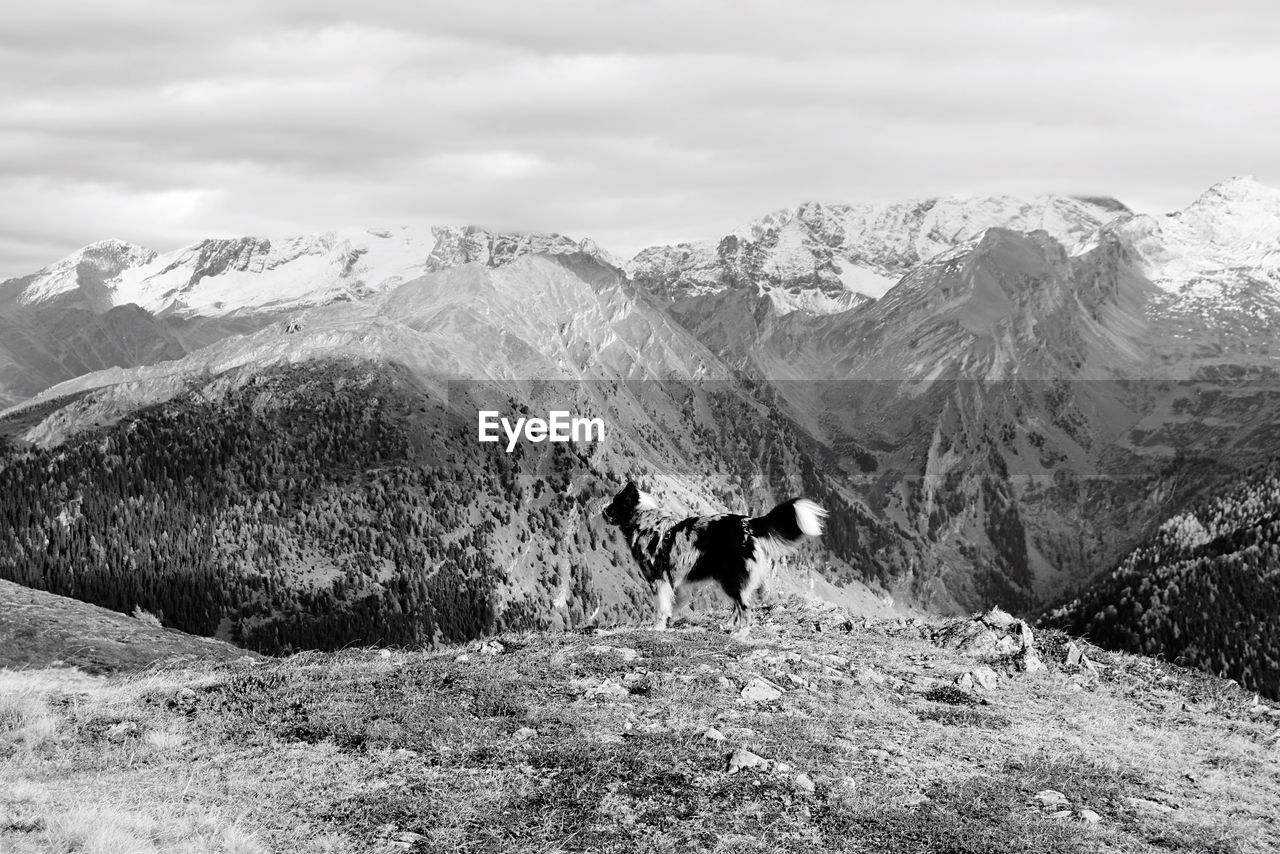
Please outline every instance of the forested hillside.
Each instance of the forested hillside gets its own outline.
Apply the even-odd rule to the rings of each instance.
[[[1236,679],[1244,686],[1272,697],[1280,697],[1280,460],[1246,472],[1229,490],[1167,521],[1149,541],[1129,555],[1115,571],[1080,593],[1076,599],[1051,614],[1049,621],[1101,645],[1154,655]]]
[[[628,476],[653,470],[639,458],[636,442],[673,442],[672,434],[644,427],[604,448],[588,444],[520,445],[512,454],[475,440],[474,388],[446,403],[404,370],[379,363],[314,362],[307,365],[195,379],[189,392],[46,450],[10,442],[0,464],[0,577],[126,612],[140,606],[185,632],[222,637],[260,651],[464,640],[495,630],[577,624],[600,608],[603,618],[635,618],[648,611],[650,598],[619,538],[598,517],[598,507]],[[681,454],[720,486],[705,498],[738,511],[757,507],[793,484],[837,511],[826,544],[837,557],[815,551],[806,558],[832,580],[888,574],[905,559],[886,530],[833,488],[824,463],[776,413],[730,392],[700,389],[684,405],[713,406],[721,416],[680,436]]]

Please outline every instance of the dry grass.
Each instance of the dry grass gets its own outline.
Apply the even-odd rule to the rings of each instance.
[[[510,636],[503,655],[485,656],[477,649],[431,652],[308,654],[265,665],[230,664],[89,681],[66,670],[0,674],[0,850],[26,852],[96,851],[341,852],[583,851],[1256,852],[1280,850],[1272,813],[1280,797],[1273,726],[1238,714],[1230,691],[1189,704],[1184,687],[1127,676],[1125,666],[1079,691],[1058,671],[1007,679],[989,697],[963,697],[947,686],[973,662],[930,645],[904,626],[815,634],[812,616],[778,610],[744,642],[696,625],[679,631]],[[726,774],[726,756],[742,746],[771,761],[766,768]],[[776,699],[749,703],[738,692],[755,677],[784,689]],[[1044,788],[1063,792],[1072,813],[1056,819],[1034,801]],[[1091,825],[1077,815],[1087,808],[1102,818]],[[712,726],[725,736],[723,743],[703,737]]]
[[[33,691],[25,690],[0,695],[0,749],[6,746],[32,751],[55,739],[58,733],[60,721],[50,710],[44,695]]]

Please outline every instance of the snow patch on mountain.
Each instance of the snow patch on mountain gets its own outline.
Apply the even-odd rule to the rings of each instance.
[[[858,265],[843,259],[836,259],[836,265],[837,275],[847,291],[874,299],[878,299],[897,283],[897,279]]]

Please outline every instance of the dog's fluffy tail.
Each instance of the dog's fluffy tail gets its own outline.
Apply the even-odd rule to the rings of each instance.
[[[807,535],[815,537],[822,534],[824,521],[829,512],[813,501],[803,498],[795,498],[780,504],[764,516],[754,518],[749,521],[751,532],[755,537],[771,539],[781,545],[796,547]]]

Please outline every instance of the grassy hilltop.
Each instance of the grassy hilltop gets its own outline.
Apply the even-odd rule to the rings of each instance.
[[[1029,638],[1017,621],[873,621],[794,602],[768,610],[747,638],[729,637],[699,615],[670,633],[629,628],[570,633],[527,633],[433,651],[355,650],[258,662],[245,660],[157,666],[130,674],[91,676],[65,668],[0,670],[0,851],[27,852],[568,852],[572,851],[1261,852],[1280,850],[1277,712],[1233,684],[1140,657],[1105,653],[1052,632]]]

